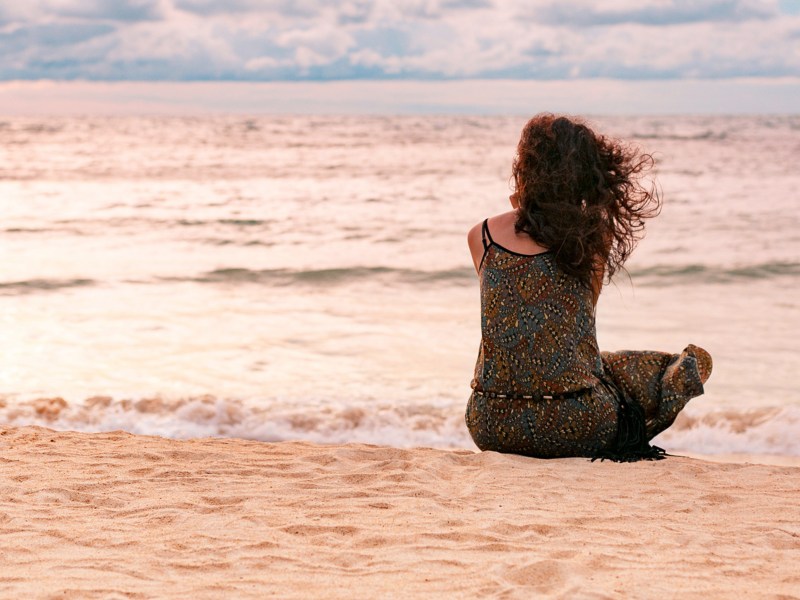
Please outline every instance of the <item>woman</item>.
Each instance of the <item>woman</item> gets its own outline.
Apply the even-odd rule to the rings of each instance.
[[[512,171],[515,192],[510,197],[512,210],[490,218],[472,228],[467,239],[480,281],[482,314],[482,339],[465,418],[472,438],[480,449],[542,457],[584,456],[622,461],[664,458],[664,451],[648,442],[672,423],[688,401],[701,394],[712,369],[711,357],[703,349],[690,345],[680,354],[646,351],[599,352],[595,330],[595,307],[602,285],[623,265],[643,233],[644,220],[658,214],[661,202],[656,192],[643,187],[638,179],[653,163],[652,157],[620,142],[596,134],[584,124],[562,116],[542,114],[531,119],[523,129]]]

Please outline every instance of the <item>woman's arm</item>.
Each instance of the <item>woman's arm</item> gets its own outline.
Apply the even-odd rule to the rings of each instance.
[[[472,227],[468,233],[467,238],[468,244],[476,272],[479,271],[480,264],[483,257],[484,249],[482,239],[482,222]]]

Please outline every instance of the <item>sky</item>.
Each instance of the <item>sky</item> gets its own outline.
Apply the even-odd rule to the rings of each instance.
[[[705,94],[720,98],[719,110],[729,111],[725,86],[735,81],[744,95],[763,94],[753,105],[774,103],[778,112],[791,112],[791,106],[779,99],[800,90],[800,0],[401,0],[0,0],[0,82],[15,82],[13,86],[0,83],[0,112],[14,112],[14,102],[34,98],[40,86],[19,87],[18,81],[74,81],[80,85],[60,88],[108,98],[108,86],[86,86],[84,82],[357,82],[407,82],[385,90],[412,89],[424,82],[465,81],[518,81],[523,88],[539,82],[539,90],[571,82],[621,81],[644,90],[658,90],[664,81],[689,90],[694,82],[718,82],[694,97],[700,102]],[[155,86],[147,102],[154,106],[167,88]],[[117,87],[124,100],[131,88]]]

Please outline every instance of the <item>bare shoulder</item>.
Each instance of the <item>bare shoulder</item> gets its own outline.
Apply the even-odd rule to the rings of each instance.
[[[516,224],[518,217],[518,212],[513,210],[490,217],[488,221],[488,234],[495,243],[503,248],[516,253],[532,255],[544,252],[549,249],[538,244],[531,236],[524,232],[516,231]]]
[[[517,211],[513,210],[502,213],[493,216],[488,219],[490,227],[493,224],[503,227],[512,226],[516,222],[517,216]]]
[[[481,221],[473,226],[468,232],[467,237],[468,242],[471,248],[475,241],[480,242],[482,235],[482,228],[483,222]]]
[[[478,271],[483,255],[484,251],[482,237],[482,230],[483,222],[479,222],[470,229],[467,235],[468,244],[472,258],[476,271]]]

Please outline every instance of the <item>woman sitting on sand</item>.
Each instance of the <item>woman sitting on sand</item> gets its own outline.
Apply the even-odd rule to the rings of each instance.
[[[669,426],[691,398],[701,395],[713,363],[705,350],[690,344],[680,355],[649,351],[599,352],[595,330],[595,306],[602,286],[625,262],[643,233],[644,220],[658,214],[661,203],[656,191],[643,188],[638,179],[653,163],[652,157],[617,141],[596,134],[584,124],[568,118],[542,114],[531,119],[523,129],[512,171],[515,191],[510,198],[512,210],[489,218],[471,229],[467,239],[480,281],[482,316],[482,339],[465,418],[472,438],[480,449],[539,457],[587,456],[625,461],[664,458],[664,451],[648,442]]]

